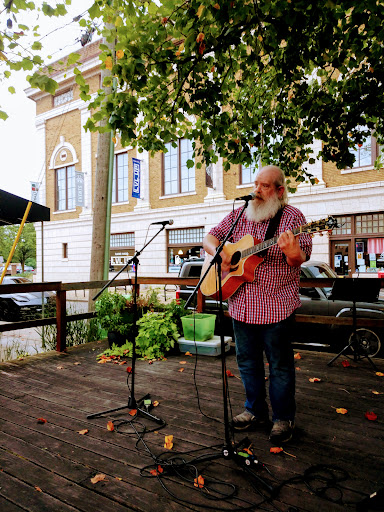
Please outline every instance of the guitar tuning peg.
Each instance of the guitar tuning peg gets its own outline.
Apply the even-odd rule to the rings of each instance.
[[[314,233],[311,233],[310,236],[312,238],[314,238],[315,234],[314,236]]]
[[[318,227],[317,226],[316,231],[320,231],[320,228]]]

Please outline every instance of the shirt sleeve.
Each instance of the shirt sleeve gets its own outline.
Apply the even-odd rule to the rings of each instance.
[[[300,210],[295,208],[293,214],[286,218],[281,232],[294,229],[303,225],[307,224],[305,217]],[[299,234],[299,243],[301,248],[306,255],[308,260],[310,258],[312,251],[312,238],[310,234]]]

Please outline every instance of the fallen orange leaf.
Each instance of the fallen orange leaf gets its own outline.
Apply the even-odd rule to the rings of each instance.
[[[101,481],[107,480],[106,479],[106,475],[104,474],[98,474],[91,478],[91,483],[95,484]]]
[[[37,486],[35,486],[35,489],[39,492],[43,492],[41,488]]]
[[[376,395],[382,394],[381,393],[375,390],[372,390],[372,393]]]
[[[298,371],[299,371],[302,369],[299,367],[294,368]]]
[[[112,432],[113,430],[114,432],[114,423],[112,421],[108,421],[107,426],[107,430]]]
[[[204,486],[204,479],[200,474],[197,479],[196,477],[194,480],[194,486],[199,488],[203,488]]]
[[[128,374],[129,373],[132,373],[132,367],[128,366],[126,370]]]
[[[173,445],[173,435],[166,435],[165,437],[165,441],[164,448],[168,449],[172,449]]]
[[[249,448],[245,448],[241,451],[243,451],[249,454],[249,455],[253,455],[252,449],[251,451]]]
[[[159,464],[157,468],[158,469],[154,469],[150,470],[150,474],[154,475],[152,476],[157,476],[159,474],[163,473],[164,470],[163,469]]]
[[[75,362],[74,365],[81,365],[81,363],[79,362]]]
[[[316,382],[320,382],[322,380],[319,378],[309,378],[309,382],[313,382],[312,383]]]
[[[226,373],[227,377],[235,377],[235,376],[230,370],[226,370]]]
[[[98,362],[98,364],[102,364],[107,363],[107,359],[100,359]]]
[[[283,448],[279,447],[271,447],[270,449],[270,453],[279,453],[283,451]]]
[[[295,359],[301,359],[301,357],[300,353],[295,353],[294,358]]]
[[[187,363],[186,361],[180,361],[180,364],[184,364],[183,365]]]
[[[123,361],[119,362],[119,365],[122,365],[127,364],[127,361]]]
[[[84,435],[88,433],[90,431],[87,429],[82,430],[78,431],[79,434]]]
[[[132,409],[131,411],[130,409],[129,415],[134,416],[137,414],[137,409]]]
[[[380,372],[379,372],[374,373],[378,376],[382,377],[383,375],[384,377],[384,373]]]
[[[376,421],[377,420],[377,416],[374,412],[370,411],[366,411],[368,412],[365,412],[365,416],[368,420],[372,421]]]
[[[62,366],[59,366],[56,368],[60,370],[63,369],[65,368]]]
[[[151,404],[155,407],[157,407],[159,404],[159,402],[157,401],[155,401]]]
[[[348,412],[347,409],[343,408],[337,408],[336,411],[337,413],[342,414],[346,414]]]
[[[346,368],[346,367],[350,367],[351,366],[349,361],[348,360],[344,360],[341,362],[342,366]]]
[[[37,421],[37,423],[41,424],[45,424],[47,421],[46,419],[42,418],[38,418]]]
[[[181,368],[177,371],[179,372],[183,372],[184,370],[184,368]]]
[[[188,351],[184,354],[187,356],[192,356],[192,354]]]

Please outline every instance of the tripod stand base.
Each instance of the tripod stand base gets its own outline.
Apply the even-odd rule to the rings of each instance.
[[[89,415],[88,414],[87,419],[92,419],[98,417],[114,412],[129,408],[130,410],[134,409],[137,411],[137,415],[141,414],[145,417],[157,423],[162,425],[164,423],[163,420],[153,415],[148,411],[139,407],[137,407],[145,401],[143,400],[149,399],[150,395],[147,394],[141,398],[136,402],[131,396],[129,399],[127,405],[116,408],[114,408]]]
[[[243,468],[247,474],[263,486],[264,490],[267,490],[272,497],[275,493],[275,489],[271,485],[253,471],[263,468],[264,464],[259,461],[255,456],[243,451],[244,448],[250,446],[251,442],[247,437],[240,442],[230,446],[224,446],[219,453],[198,457],[190,462],[196,463],[217,460],[221,458],[234,461],[238,466]]]
[[[354,361],[357,362],[357,361],[362,359],[363,358],[367,358],[369,362],[375,371],[377,371],[378,370],[375,364],[373,363],[369,354],[361,354],[361,351],[359,346],[357,345],[359,344],[358,340],[355,340],[353,336],[349,344],[345,346],[342,350],[327,363],[328,366],[331,366],[334,361],[343,354],[350,348],[353,350],[354,354]]]

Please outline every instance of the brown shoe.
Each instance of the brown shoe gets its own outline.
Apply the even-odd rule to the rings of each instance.
[[[275,420],[269,438],[269,440],[275,444],[278,444],[290,441],[292,437],[293,431],[295,427],[295,423],[290,420]]]
[[[233,418],[232,423],[232,428],[239,431],[250,430],[256,429],[261,427],[265,427],[268,424],[269,420],[267,417],[260,418],[256,418],[252,413],[246,410]]]

